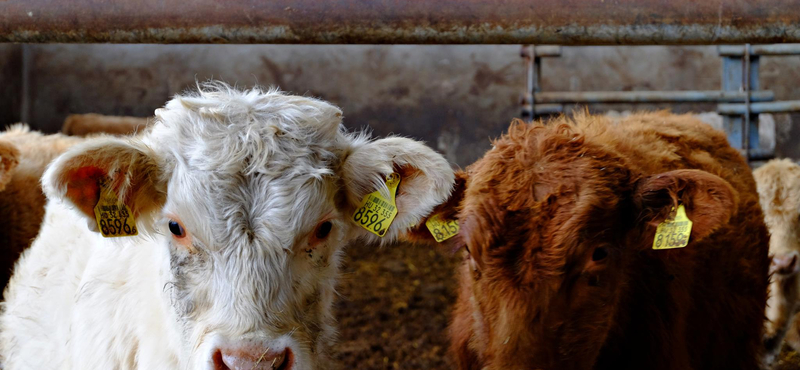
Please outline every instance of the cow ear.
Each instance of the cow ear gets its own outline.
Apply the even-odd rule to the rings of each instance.
[[[690,240],[697,241],[709,235],[728,222],[731,217],[737,212],[738,194],[734,188],[726,181],[718,176],[699,170],[676,170],[652,176],[641,180],[637,183],[634,193],[634,205],[639,209],[640,219],[651,226],[653,230],[669,216],[673,209],[677,208],[680,204],[684,205],[688,217],[693,223]]]
[[[155,156],[148,147],[138,142],[114,138],[105,138],[90,141],[85,144],[74,147],[58,158],[49,166],[43,177],[43,186],[48,197],[64,199],[75,206],[79,211],[89,218],[89,227],[96,232],[94,209],[99,201],[103,184],[113,190],[120,200],[129,207],[135,216],[148,214],[162,206],[166,198],[166,187],[162,180]]]
[[[458,220],[457,216],[466,190],[468,175],[465,171],[457,171],[455,174],[455,181],[452,192],[445,202],[438,205],[432,210],[430,214],[422,218],[419,223],[410,228],[408,231],[400,236],[400,240],[417,244],[422,244],[434,246],[438,245],[435,239],[426,225],[427,220],[435,215],[444,220]],[[457,236],[442,243],[453,249],[460,249],[462,240]]]
[[[20,154],[18,148],[12,143],[4,140],[0,140],[0,191],[4,190],[7,185],[12,179],[14,170],[17,166],[19,162],[19,156]]]
[[[422,218],[430,214],[434,207],[446,201],[452,190],[454,178],[454,172],[445,158],[420,142],[405,138],[393,137],[374,141],[358,146],[348,155],[343,164],[341,176],[344,182],[345,210],[351,216],[359,206],[366,195],[382,189],[387,195],[386,178],[393,173],[399,174],[400,182],[396,192],[397,215],[382,237],[382,241],[392,241],[413,226],[418,224]],[[360,227],[356,227],[365,234],[373,235]]]

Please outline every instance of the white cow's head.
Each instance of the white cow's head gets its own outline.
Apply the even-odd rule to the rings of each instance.
[[[325,367],[327,346],[334,333],[331,309],[341,249],[350,241],[359,237],[378,239],[350,221],[363,196],[384,186],[385,177],[395,171],[403,176],[397,192],[398,214],[382,241],[392,240],[448,196],[455,176],[444,158],[419,142],[401,137],[370,141],[365,135],[348,133],[342,126],[340,109],[320,100],[258,89],[238,91],[217,83],[194,93],[175,97],[157,112],[155,126],[136,138],[101,138],[75,148],[54,163],[43,180],[49,195],[69,199],[88,219],[88,224],[96,230],[93,210],[100,196],[100,181],[109,180],[121,200],[137,215],[140,238],[155,238],[163,249],[155,252],[164,256],[161,297],[176,324],[163,334],[180,338],[179,361],[184,368],[239,369],[313,369]]]

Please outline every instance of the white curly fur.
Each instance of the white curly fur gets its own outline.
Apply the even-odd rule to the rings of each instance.
[[[398,168],[413,168],[412,175],[402,180],[397,197],[399,214],[381,243],[390,242],[448,197],[455,175],[443,157],[417,141],[397,137],[372,141],[364,134],[347,133],[341,124],[341,110],[324,101],[256,88],[242,91],[214,82],[193,93],[177,96],[156,112],[156,124],[141,135],[127,139],[97,138],[71,149],[52,164],[42,180],[48,196],[47,214],[40,234],[18,264],[7,291],[0,338],[4,369],[213,369],[212,356],[219,347],[253,342],[270,348],[290,348],[294,354],[294,370],[325,368],[334,331],[331,308],[342,248],[356,238],[379,240],[349,220],[362,197],[382,184],[382,178]],[[109,239],[94,231],[94,221],[71,191],[70,172],[83,166],[99,166],[120,183],[118,193],[138,213],[139,236]],[[330,234],[323,242],[314,241],[315,228],[328,219],[334,225]],[[170,219],[180,220],[189,237],[175,240],[167,226]]]

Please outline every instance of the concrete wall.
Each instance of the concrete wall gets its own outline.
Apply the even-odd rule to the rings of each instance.
[[[346,125],[353,128],[370,127],[378,136],[393,133],[423,139],[462,166],[471,163],[489,147],[489,139],[500,134],[520,111],[519,100],[525,85],[525,69],[519,54],[519,46],[420,46],[194,45],[1,45],[0,50],[0,93],[4,97],[0,114],[0,126],[26,117],[33,127],[46,131],[57,131],[67,114],[92,112],[108,114],[148,116],[173,94],[210,77],[243,86],[256,84],[275,85],[292,92],[320,97],[343,107]],[[714,90],[720,87],[720,60],[714,47],[584,47],[564,48],[561,58],[545,58],[542,70],[542,88],[549,91],[580,90]],[[764,57],[761,63],[761,87],[774,90],[779,99],[800,99],[800,57]],[[778,154],[800,158],[800,117],[795,118],[792,125],[779,125]],[[712,105],[695,104],[669,107],[677,111],[702,111],[715,109]],[[593,110],[637,108],[632,106],[593,106]]]

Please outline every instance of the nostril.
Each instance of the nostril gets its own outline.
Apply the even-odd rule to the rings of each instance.
[[[290,370],[293,364],[293,356],[290,349],[286,348],[282,351],[275,351],[268,347],[261,347],[255,348],[248,346],[249,347],[231,348],[227,348],[216,351],[213,357],[215,370]]]
[[[232,370],[224,363],[223,359],[223,356],[221,350],[217,349],[214,353],[212,357],[213,367],[214,365],[214,370]]]

